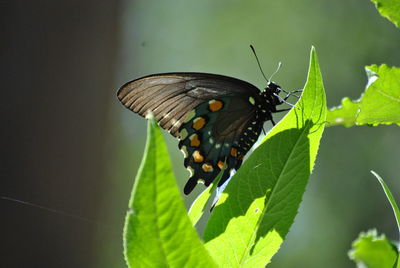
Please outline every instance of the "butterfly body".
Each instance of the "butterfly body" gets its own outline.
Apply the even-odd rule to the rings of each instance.
[[[153,113],[160,126],[168,131],[180,140],[179,147],[185,156],[184,164],[191,174],[191,176],[185,186],[184,193],[189,194],[198,183],[203,183],[207,186],[211,184],[220,171],[224,170],[219,186],[229,179],[231,173],[239,168],[245,155],[255,143],[262,130],[264,122],[270,120],[274,124],[272,113],[277,112],[276,106],[281,104],[285,101],[279,97],[280,87],[270,81],[264,91],[260,91],[257,87],[238,79],[220,75],[201,73],[167,73],[152,75],[140,78],[127,83],[120,88],[117,95],[120,101],[129,109],[143,116],[150,112]]]

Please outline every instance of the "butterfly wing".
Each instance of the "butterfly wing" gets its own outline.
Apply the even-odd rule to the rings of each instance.
[[[256,107],[250,103],[247,99],[242,96],[234,96],[217,99],[213,99],[196,107],[185,120],[180,129],[180,139],[179,148],[183,152],[185,157],[184,164],[191,174],[191,176],[185,186],[184,193],[189,194],[198,183],[203,183],[207,186],[210,185],[221,170],[225,169],[222,177],[218,185],[221,186],[230,176],[233,170],[237,170],[240,166],[244,156],[256,140],[261,130],[263,121],[257,120]],[[219,103],[218,107],[214,103]],[[215,107],[219,108],[217,111]]]
[[[166,129],[174,136],[180,139],[179,147],[185,156],[184,163],[191,175],[184,189],[184,194],[189,194],[200,181],[207,186],[212,182],[221,170],[225,169],[219,186],[228,179],[232,170],[236,170],[240,167],[243,157],[255,142],[261,130],[263,121],[258,120],[255,103],[260,91],[254,86],[242,80],[219,75],[202,73],[168,73],[152,75],[134,80],[127,83],[119,89],[117,96],[126,107],[142,116],[146,116],[148,112],[152,112],[162,128]]]
[[[178,137],[178,131],[189,112],[202,103],[215,98],[223,96],[248,96],[256,95],[260,92],[256,87],[244,81],[235,78],[219,75],[203,73],[166,73],[152,75],[140,78],[127,83],[118,90],[117,96],[124,106],[136,113],[145,117],[148,112],[152,112],[162,128],[170,132],[173,136]]]

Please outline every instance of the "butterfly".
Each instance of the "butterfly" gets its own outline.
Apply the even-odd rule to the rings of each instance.
[[[117,97],[123,105],[132,111],[144,117],[149,113],[153,114],[161,127],[180,140],[178,145],[184,156],[184,166],[190,171],[190,177],[184,187],[184,193],[188,196],[199,182],[209,186],[221,171],[224,171],[217,187],[222,186],[241,165],[244,157],[257,140],[263,129],[264,122],[269,121],[275,125],[272,115],[274,113],[286,111],[290,109],[276,109],[280,104],[287,103],[286,99],[293,93],[282,90],[280,86],[269,81],[265,89],[261,91],[252,84],[235,78],[216,74],[184,72],[180,73],[168,73],[154,74],[136,79],[125,84],[118,90]],[[288,94],[283,98],[278,95],[283,91]]]

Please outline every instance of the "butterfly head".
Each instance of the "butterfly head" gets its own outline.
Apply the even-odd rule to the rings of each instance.
[[[267,86],[263,92],[261,93],[263,94],[265,98],[269,100],[270,104],[275,105],[279,105],[283,103],[282,99],[283,98],[279,97],[279,93],[282,91],[281,87],[273,82],[268,82]]]

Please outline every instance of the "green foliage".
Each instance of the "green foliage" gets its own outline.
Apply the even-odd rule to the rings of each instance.
[[[378,174],[373,171],[371,171],[373,175],[377,178],[381,185],[392,208],[394,213],[397,224],[398,230],[400,234],[400,211],[394,198],[389,188],[384,181]]]
[[[326,103],[321,74],[319,68],[316,52],[312,49],[308,79],[301,98],[296,105],[298,109],[292,109],[279,124],[272,129],[261,144],[238,171],[226,188],[213,212],[205,229],[204,238],[207,248],[219,267],[264,267],[278,250],[294,220],[296,214],[310,174],[312,170],[323,130],[326,117]]]
[[[333,126],[342,125],[346,127],[350,127],[355,125],[356,121],[356,119],[359,109],[359,103],[357,102],[353,102],[350,98],[346,97],[342,99],[341,104],[340,106],[332,108],[333,109],[328,110],[327,116],[327,120],[328,122],[327,126]]]
[[[295,218],[309,175],[312,171],[320,140],[326,121],[328,126],[342,125],[347,127],[359,125],[400,124],[400,79],[399,68],[373,65],[365,67],[370,81],[359,100],[353,101],[348,98],[343,99],[341,105],[326,114],[325,97],[316,55],[313,50],[307,84],[303,94],[296,107],[268,135],[261,146],[251,155],[234,177],[211,216],[204,234],[206,251],[191,225],[174,182],[166,150],[158,130],[153,124],[149,125],[149,134],[145,157],[135,183],[126,220],[124,236],[126,260],[131,267],[153,266],[176,267],[180,266],[199,267],[215,266],[210,253],[219,266],[264,267],[278,250]],[[353,244],[354,249],[349,254],[357,263],[369,266],[375,264],[379,267],[392,267],[397,254],[394,248],[384,236],[377,236],[376,231],[361,235]],[[381,14],[399,26],[400,5],[398,0],[372,0]],[[215,187],[207,189],[199,196],[190,209],[189,217],[194,226],[208,207],[211,195]],[[381,181],[383,187],[399,221],[398,209],[395,205],[393,197],[389,198],[387,186]],[[227,33],[226,29],[222,32],[213,32],[212,41]],[[237,29],[231,25],[232,20],[226,20],[229,29]],[[195,37],[204,40],[204,35],[199,35],[197,30]],[[186,42],[193,43],[194,38],[185,38]],[[204,27],[203,33],[209,33],[209,27]],[[211,72],[218,72],[217,68],[227,68],[221,65]],[[143,61],[148,64],[147,56],[143,56]],[[231,57],[233,51],[229,51],[226,57]],[[156,58],[165,57],[161,52]],[[192,14],[203,14],[203,12],[196,12]],[[144,36],[147,40],[153,36]],[[172,9],[178,14],[180,10]],[[153,31],[142,31],[148,33]]]
[[[356,262],[357,267],[378,268],[393,268],[397,257],[397,253],[395,247],[387,239],[384,235],[378,236],[376,230],[371,230],[366,233],[361,232],[359,236],[352,244],[352,248],[349,252],[349,258]]]
[[[225,191],[213,213],[205,231],[206,247],[219,266],[264,267],[279,248],[293,222],[312,169],[324,127],[326,112],[325,95],[315,50],[312,49],[308,79],[302,96],[292,111],[272,130],[239,171]],[[125,256],[129,267],[204,267],[215,266],[192,226],[191,221],[196,222],[204,210],[212,189],[207,190],[197,203],[197,207],[193,207],[190,219],[187,215],[173,176],[167,151],[160,131],[152,118],[148,127],[148,139],[144,157],[134,185],[125,224],[124,237]]]
[[[383,17],[385,17],[393,23],[398,27],[400,27],[400,1],[398,0],[371,0],[375,5],[378,10]]]
[[[380,66],[375,65],[367,66],[366,71],[369,79],[367,87],[360,99],[354,102],[347,98],[342,100],[342,105],[334,108],[328,111],[327,120],[329,122],[328,126],[344,125],[346,127],[357,125],[371,125],[375,126],[381,124],[400,124],[400,68],[390,67],[384,64]]]
[[[378,236],[376,230],[371,230],[366,233],[361,232],[359,236],[352,244],[352,248],[349,252],[349,257],[356,262],[358,267],[377,268],[386,268],[400,267],[399,259],[399,251],[398,247],[387,240],[384,234]],[[373,171],[371,171],[380,183],[385,193],[387,198],[391,205],[397,222],[397,226],[400,234],[400,212],[395,200],[389,188],[379,175]]]
[[[174,178],[171,167],[170,161],[162,135],[158,127],[152,118],[148,125],[148,138],[144,157],[134,184],[124,229],[124,250],[125,258],[129,267],[214,267],[215,265],[205,249],[190,221],[187,216],[185,207]]]
[[[210,209],[211,206],[210,201],[211,196],[214,191],[215,193],[215,191],[217,187],[217,183],[212,183],[209,187],[202,192],[196,199],[191,206],[188,214],[194,226],[202,216],[204,213],[206,209]],[[220,172],[220,173],[215,180],[215,182],[218,182],[222,176],[223,172]]]

